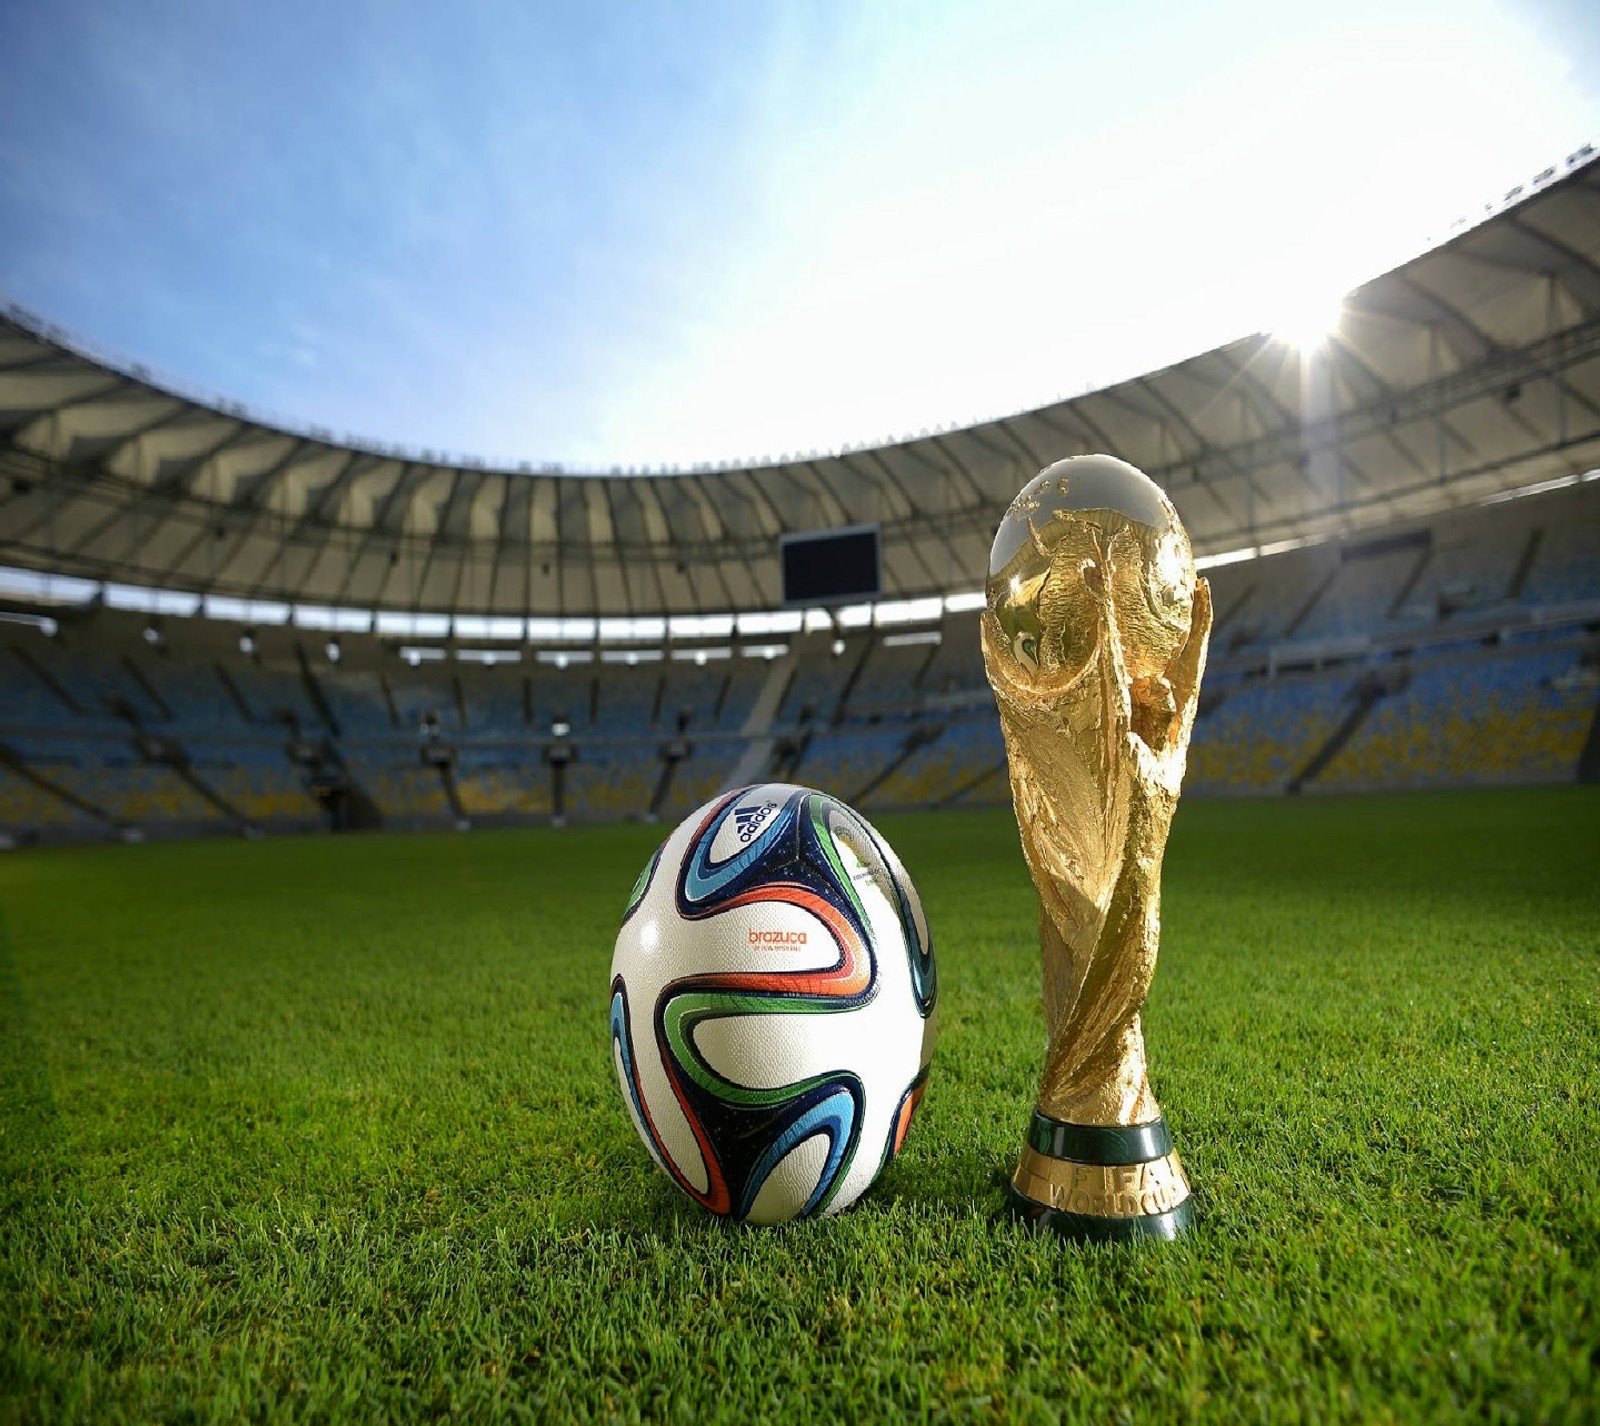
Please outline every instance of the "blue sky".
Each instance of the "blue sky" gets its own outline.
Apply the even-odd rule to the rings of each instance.
[[[893,436],[1016,409],[1160,364],[1253,329],[1301,324],[1489,198],[1600,133],[1600,7],[1560,0],[1514,6],[1483,0],[1355,0],[1320,8],[1238,0],[1209,4],[789,4],[282,3],[54,1],[0,7],[0,293],[95,344],[196,388],[339,431],[489,457],[601,466],[749,457]]]

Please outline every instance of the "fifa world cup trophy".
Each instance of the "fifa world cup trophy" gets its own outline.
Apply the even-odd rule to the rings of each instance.
[[[1210,588],[1196,574],[1187,534],[1166,494],[1138,469],[1109,456],[1082,456],[1049,466],[1019,493],[1001,523],[992,548],[982,638],[984,663],[999,706],[1021,843],[1038,894],[1047,1048],[1037,1104],[1010,1192],[1012,1208],[1029,1221],[1076,1239],[1173,1238],[1193,1221],[1188,1182],[1148,1081],[1141,1015],[1156,965],[1161,864],[1182,781],[1211,627]]]

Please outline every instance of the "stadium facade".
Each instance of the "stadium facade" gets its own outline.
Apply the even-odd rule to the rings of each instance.
[[[1003,798],[1003,751],[977,653],[976,617],[991,532],[1016,489],[1052,459],[1098,449],[1134,461],[1170,493],[1212,578],[1219,621],[1189,775],[1195,792],[1294,792],[1594,777],[1600,772],[1600,314],[1600,162],[1588,147],[1511,193],[1441,245],[1345,297],[1339,332],[1307,351],[1261,333],[1132,380],[1005,418],[877,446],[678,471],[574,472],[552,467],[505,469],[270,424],[91,356],[24,312],[0,322],[0,825],[13,839],[677,815],[723,785],[769,775],[815,781],[870,809]],[[784,608],[777,551],[784,535],[863,523],[882,531],[882,595],[842,607]]]

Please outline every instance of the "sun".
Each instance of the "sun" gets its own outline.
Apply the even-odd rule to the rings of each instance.
[[[1322,349],[1340,333],[1343,314],[1342,298],[1329,299],[1312,296],[1286,305],[1268,329],[1273,337],[1302,353],[1311,353]]]

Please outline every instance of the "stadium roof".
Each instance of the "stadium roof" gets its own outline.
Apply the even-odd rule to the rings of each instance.
[[[88,355],[20,311],[0,319],[0,565],[240,599],[474,615],[635,616],[771,609],[781,602],[777,544],[782,534],[871,521],[882,525],[885,597],[911,598],[981,585],[992,531],[1016,490],[1045,464],[1075,452],[1110,451],[1142,467],[1170,492],[1201,556],[1379,527],[1600,465],[1600,161],[1587,145],[1443,244],[1346,296],[1339,332],[1307,352],[1260,333],[1126,382],[1013,416],[884,445],[678,472],[583,474],[553,467],[501,469],[268,424],[235,405],[205,403]]]

